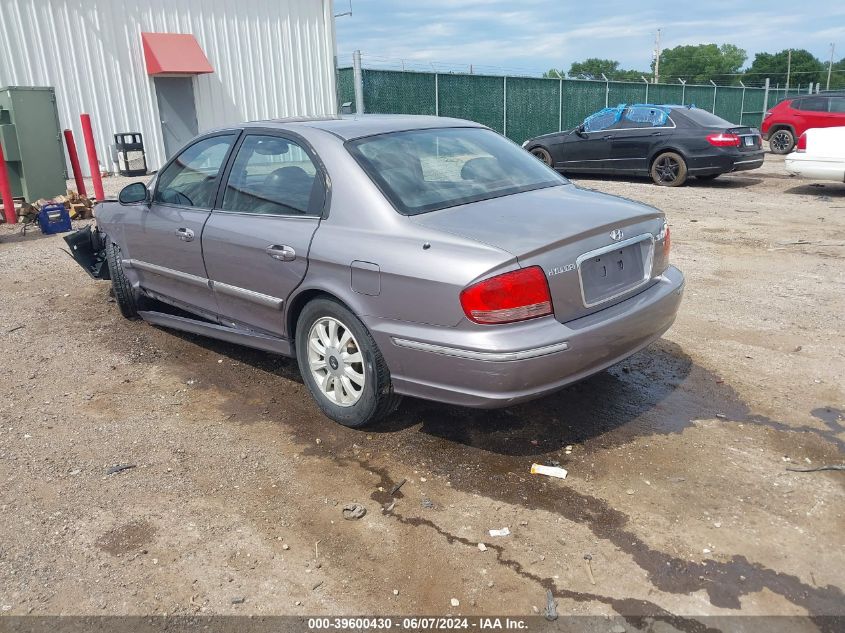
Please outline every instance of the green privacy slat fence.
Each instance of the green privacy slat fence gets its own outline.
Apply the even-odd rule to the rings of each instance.
[[[350,103],[354,104],[354,83],[353,70],[350,68],[343,68],[337,70],[337,85],[338,111],[343,103]]]
[[[507,82],[506,132],[509,138],[522,140],[557,130],[559,130],[560,82],[543,79],[508,77]]]
[[[439,74],[438,78],[439,96],[439,115],[472,120],[487,126],[501,133],[504,129],[504,77],[454,74]]]
[[[741,125],[756,127],[760,125],[764,111],[765,93],[763,90],[747,89],[745,92],[745,97],[742,110]],[[773,105],[772,95],[770,93],[769,98],[769,108]]]
[[[605,82],[569,80],[563,80],[564,89],[562,106],[563,112],[563,129],[570,129],[578,125],[589,115],[606,106],[606,89]],[[513,139],[521,142],[526,139]]]
[[[365,111],[387,113],[436,115],[436,110],[435,74],[427,73],[392,71],[375,71],[365,70],[363,75]]]
[[[504,133],[514,141],[520,142],[537,135],[575,127],[589,115],[608,105],[613,106],[624,103],[693,104],[736,124],[756,127],[760,125],[766,97],[764,89],[705,85],[649,84],[642,82],[615,82],[457,74],[447,74],[363,69],[362,74],[365,111],[375,113],[434,114],[472,120]],[[338,69],[338,105],[355,101],[352,68]],[[786,90],[771,88],[768,97],[768,108],[786,96]],[[795,88],[789,90],[790,97],[799,93]]]
[[[683,86],[674,84],[652,84],[649,88],[649,102],[657,104],[681,104],[683,97]]]
[[[699,108],[711,111],[713,106],[714,91],[712,86],[685,85],[682,105],[694,105]]]
[[[714,114],[734,123],[741,124],[742,111],[743,105],[743,89],[735,87],[723,87],[717,89],[715,95],[715,109]]]
[[[648,102],[648,98],[647,93],[648,85],[644,83],[608,82],[608,102],[611,107],[623,103],[644,103]]]

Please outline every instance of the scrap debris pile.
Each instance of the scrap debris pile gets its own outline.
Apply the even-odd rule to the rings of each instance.
[[[44,199],[40,199],[32,203],[23,203],[17,210],[19,221],[23,223],[31,223],[36,221],[39,212],[41,208],[49,204],[63,204],[67,209],[71,219],[85,219],[93,217],[93,209],[94,201],[85,196],[79,195],[76,191],[68,190],[66,194],[57,196],[51,200]]]

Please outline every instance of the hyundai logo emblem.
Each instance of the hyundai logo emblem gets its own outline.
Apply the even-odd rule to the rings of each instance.
[[[615,241],[620,241],[624,236],[624,235],[623,231],[619,229],[614,230],[610,232],[610,237]]]

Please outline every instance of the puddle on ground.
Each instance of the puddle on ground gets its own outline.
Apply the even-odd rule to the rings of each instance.
[[[406,398],[398,412],[380,426],[363,430],[347,429],[328,420],[311,403],[292,399],[308,399],[294,361],[192,335],[172,334],[244,364],[250,375],[216,364],[202,367],[202,380],[194,387],[211,389],[228,399],[222,410],[237,424],[266,419],[280,420],[286,431],[307,448],[302,452],[362,466],[378,475],[386,491],[397,482],[364,460],[345,457],[366,436],[366,451],[402,463],[402,468],[424,468],[448,478],[454,489],[557,514],[586,527],[596,536],[626,552],[646,572],[655,589],[680,595],[705,590],[713,606],[740,610],[742,596],[767,589],[806,609],[811,615],[841,613],[845,599],[841,588],[812,586],[791,575],[780,573],[737,555],[726,561],[692,562],[652,548],[629,528],[630,518],[601,499],[566,488],[523,478],[527,458],[540,459],[559,452],[567,444],[579,444],[589,453],[625,444],[641,437],[679,433],[701,419],[719,417],[789,433],[808,433],[843,450],[839,411],[828,407],[813,412],[828,428],[790,425],[751,413],[732,388],[714,374],[696,364],[675,344],[664,339],[613,368],[543,399],[504,410],[493,411],[473,410]],[[197,361],[176,356],[166,361],[187,380],[197,376]],[[549,579],[536,578],[537,582],[555,590],[556,596],[608,601],[614,600],[555,588]],[[621,613],[643,613],[661,610],[656,604],[612,604]],[[322,437],[333,454],[314,448],[314,437]],[[430,522],[429,526],[456,542],[461,541]],[[523,574],[516,561],[499,561]]]

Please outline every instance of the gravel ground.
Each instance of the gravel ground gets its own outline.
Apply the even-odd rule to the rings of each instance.
[[[543,400],[500,411],[477,411],[406,399],[397,414],[377,428],[354,431],[325,420],[308,396],[293,361],[120,318],[106,283],[92,281],[61,250],[62,238],[0,225],[0,604],[9,614],[442,614],[532,614],[551,589],[561,613],[663,617],[683,631],[701,630],[694,618],[706,615],[845,615],[845,472],[792,473],[785,468],[842,463],[845,446],[845,327],[845,184],[811,184],[785,176],[781,157],[768,156],[763,169],[670,190],[631,179],[577,179],[580,185],[644,201],[666,210],[672,229],[674,262],[688,275],[685,300],[675,326],[658,342],[620,365]],[[570,473],[564,481],[529,475],[530,464],[557,459]],[[346,502],[363,503],[368,514],[355,522],[341,518]],[[405,478],[392,512],[383,512],[392,488]],[[487,530],[509,526],[510,536],[490,537]],[[113,475],[106,471],[117,463],[135,466]],[[109,193],[125,183],[107,178]]]

